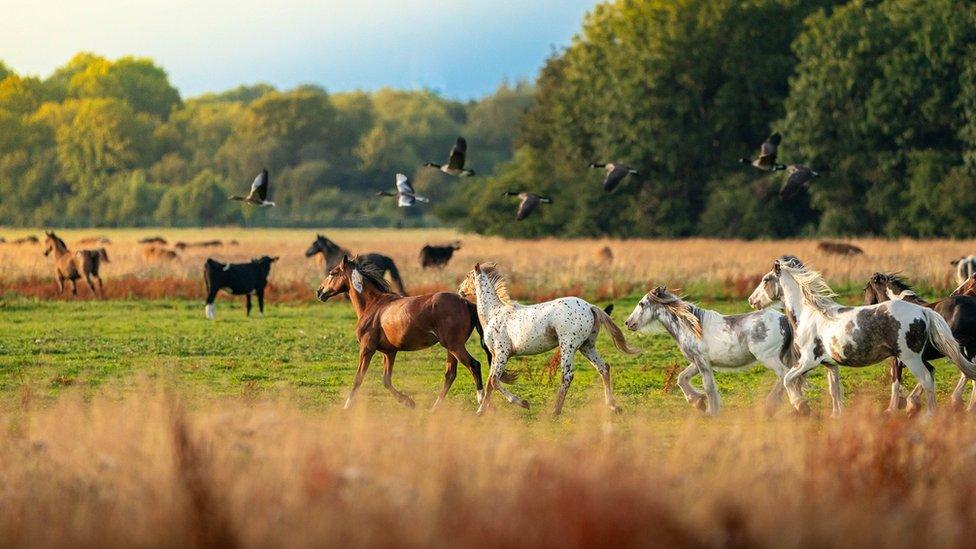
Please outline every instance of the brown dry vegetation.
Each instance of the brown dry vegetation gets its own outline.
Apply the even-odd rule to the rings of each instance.
[[[876,270],[899,271],[925,287],[942,291],[954,285],[950,260],[976,251],[976,241],[858,239],[849,241],[866,250],[863,256],[841,257],[818,251],[816,240],[748,241],[692,239],[680,240],[511,240],[460,234],[451,230],[284,230],[229,229],[161,229],[98,231],[113,241],[108,247],[113,263],[105,266],[106,290],[110,297],[157,297],[175,289],[180,297],[203,297],[202,266],[207,256],[229,261],[245,261],[264,254],[282,256],[273,269],[271,279],[276,288],[288,290],[270,299],[309,299],[322,274],[316,262],[303,254],[319,231],[355,253],[379,252],[392,256],[399,266],[407,287],[412,293],[454,288],[463,275],[477,261],[495,261],[511,275],[514,296],[539,299],[575,293],[598,299],[630,295],[653,283],[683,288],[704,297],[743,297],[749,293],[775,257],[790,252],[826,274],[830,282],[837,287],[860,286]],[[0,245],[0,286],[6,291],[47,298],[54,295],[50,259],[42,255],[42,245]],[[159,233],[170,241],[239,240],[239,244],[211,248],[186,248],[175,261],[146,261],[138,239]],[[463,240],[463,246],[444,270],[421,270],[418,254],[425,242]],[[62,232],[69,243],[91,235],[92,231],[76,230]],[[0,231],[9,240],[33,231]],[[604,246],[611,250],[613,262],[598,259]]]
[[[449,407],[436,414],[406,411],[366,401],[353,412],[308,412],[286,404],[234,399],[184,409],[174,398],[146,389],[145,394],[96,396],[88,402],[68,396],[49,407],[33,410],[27,393],[21,410],[4,415],[0,442],[0,546],[396,546],[545,547],[640,546],[691,547],[969,547],[976,534],[976,430],[969,418],[945,412],[926,422],[881,416],[870,407],[855,407],[840,421],[790,418],[764,419],[742,410],[711,420],[695,417],[669,422],[654,418],[653,409],[612,417],[598,409],[580,410],[570,419],[521,422],[504,407],[479,420],[468,411]]]

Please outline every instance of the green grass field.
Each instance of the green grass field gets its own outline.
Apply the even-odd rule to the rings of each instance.
[[[346,301],[268,306],[266,317],[245,317],[240,299],[219,298],[217,321],[205,320],[202,303],[191,301],[109,301],[61,302],[0,298],[0,405],[4,411],[20,406],[25,394],[40,402],[51,402],[66,390],[88,396],[102,391],[130,390],[146,383],[168,387],[194,401],[224,397],[289,401],[305,408],[324,409],[341,405],[351,384],[359,351],[354,335],[355,315]],[[666,418],[696,413],[687,405],[676,387],[665,388],[669,369],[686,364],[669,337],[627,333],[630,340],[646,352],[635,357],[617,353],[606,335],[600,335],[600,349],[613,367],[615,391],[626,412],[638,409]],[[445,350],[438,348],[398,355],[393,383],[414,397],[421,409],[431,405],[440,386]],[[511,360],[511,366],[524,371],[513,390],[530,401],[532,409],[517,414],[528,418],[549,414],[556,388],[543,373],[549,354]],[[745,408],[759,405],[775,376],[758,365],[744,374],[718,373],[717,378],[726,408]],[[864,397],[884,406],[889,395],[884,365],[842,371],[847,400]],[[577,354],[577,373],[565,410],[570,417],[581,408],[602,403],[600,380],[590,365]],[[359,400],[382,406],[399,406],[381,385],[382,360],[375,356]],[[474,410],[476,405],[470,375],[462,367],[449,398]],[[941,360],[937,378],[942,396],[956,380],[955,368]],[[811,379],[810,396],[815,400],[824,398],[825,381],[820,370]],[[636,302],[636,297],[616,302],[615,319],[620,325]],[[744,302],[707,302],[707,306],[726,312],[744,311]],[[473,356],[485,363],[476,333],[468,343]]]

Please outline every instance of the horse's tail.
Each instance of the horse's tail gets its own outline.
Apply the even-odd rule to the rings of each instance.
[[[398,270],[393,260],[389,258],[388,265],[389,271],[391,277],[397,285],[401,295],[404,296],[408,296]]]
[[[470,302],[466,302],[467,304],[472,323],[480,338],[480,344],[487,357],[487,362],[490,369],[493,358],[491,352],[485,343],[484,338],[483,326],[478,315],[476,305]],[[501,376],[501,381],[507,384],[514,383],[521,373],[515,369],[503,372]]]
[[[598,323],[606,328],[610,335],[617,349],[626,354],[640,354],[641,350],[630,346],[627,342],[622,332],[613,321],[606,311],[596,306],[590,306],[595,319]]]
[[[951,328],[943,317],[931,309],[923,309],[928,325],[928,335],[929,339],[937,349],[954,363],[967,378],[976,380],[976,365],[963,355],[958,342],[951,332]]]

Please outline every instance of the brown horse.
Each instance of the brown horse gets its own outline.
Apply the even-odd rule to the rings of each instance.
[[[103,282],[99,274],[99,268],[102,261],[109,262],[105,248],[99,248],[91,250],[82,250],[72,253],[62,239],[56,236],[54,232],[46,231],[46,248],[43,255],[47,256],[54,251],[55,263],[55,276],[58,286],[59,294],[63,294],[65,280],[71,281],[72,287],[72,293],[77,296],[77,280],[84,277],[93,294],[104,298]],[[92,277],[98,281],[98,292],[95,288]]]
[[[358,318],[356,334],[360,347],[360,360],[353,387],[344,407],[349,408],[362,382],[374,354],[379,351],[384,357],[384,386],[403,404],[411,408],[416,405],[411,398],[394,387],[391,379],[397,352],[422,350],[439,343],[448,351],[443,386],[431,409],[436,409],[444,399],[456,376],[458,360],[466,366],[474,379],[479,404],[485,396],[480,363],[467,352],[465,344],[475,328],[483,338],[483,334],[475,305],[453,293],[444,292],[408,297],[403,297],[392,292],[379,269],[372,264],[359,259],[351,260],[345,255],[322,282],[316,293],[318,299],[323,302],[336,295],[347,293]],[[491,357],[482,340],[482,346],[491,362]],[[515,376],[509,376],[504,382],[512,382]]]

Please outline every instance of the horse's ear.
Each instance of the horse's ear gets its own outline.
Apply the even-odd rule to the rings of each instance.
[[[348,256],[344,254],[340,263],[341,267],[345,268],[349,262]]]
[[[779,260],[775,260],[773,264],[773,270],[777,275],[780,273],[781,269],[781,263]]]
[[[480,262],[474,265],[474,271],[479,274],[482,272]]]

